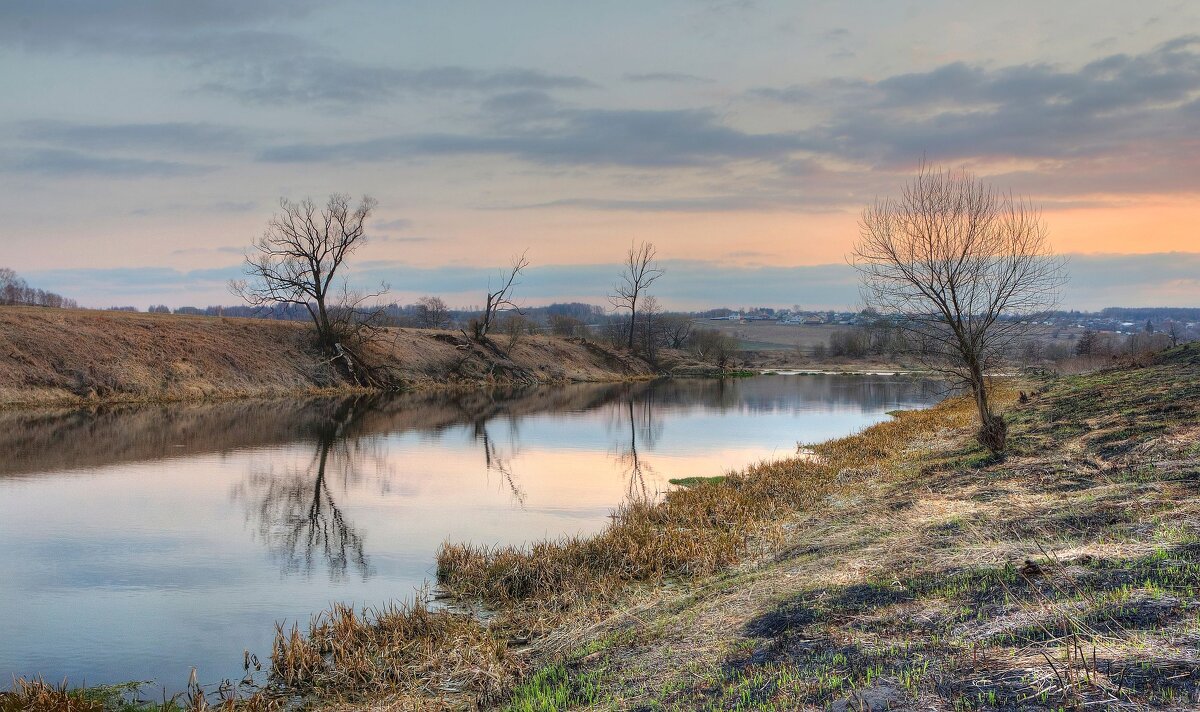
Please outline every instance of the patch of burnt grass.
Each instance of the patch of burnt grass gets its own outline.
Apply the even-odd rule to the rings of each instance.
[[[874,684],[892,685],[914,696],[936,696],[960,709],[1018,709],[1103,702],[1109,693],[1094,683],[1098,674],[1125,688],[1120,700],[1152,704],[1199,700],[1200,669],[1164,658],[1118,659],[1094,651],[1097,642],[1155,633],[1193,617],[1200,580],[1200,545],[1188,544],[1129,559],[1083,557],[1063,564],[1055,561],[932,572],[895,581],[814,588],[801,591],[750,621],[743,629],[748,644],[727,658],[715,681],[692,689],[680,699],[717,709],[783,709],[789,705],[826,705],[854,689],[865,689]],[[987,629],[1004,615],[1023,610],[1046,613],[1033,623],[998,628],[984,637],[965,633]],[[1055,663],[1044,670],[1012,665],[1014,650],[1026,655],[1043,649]],[[912,617],[905,613],[914,601],[946,614]],[[1059,660],[1067,640],[1080,653],[1067,653],[1067,664]]]
[[[1122,658],[1104,658],[1097,661],[1098,669],[1121,688],[1136,691],[1149,700],[1159,703],[1176,703],[1188,701],[1200,701],[1200,666],[1189,660],[1166,660],[1147,658],[1126,657]]]
[[[747,636],[756,637],[779,637],[794,630],[800,630],[822,619],[821,613],[805,601],[791,600],[781,604],[773,610],[764,613],[748,622],[744,628],[744,632]]]
[[[1093,431],[1100,431],[1093,439],[1095,448],[1108,458],[1127,454],[1132,446],[1151,438],[1169,428],[1190,422],[1200,405],[1200,369],[1182,347],[1160,354],[1148,368],[1119,368],[1060,380],[1042,397],[1037,398],[1033,407],[1014,414],[1014,422],[1042,426],[1040,436],[1060,441]]]
[[[849,585],[839,588],[829,599],[828,604],[831,608],[842,609],[852,613],[861,613],[913,600],[913,594],[906,589],[880,583],[862,583]]]

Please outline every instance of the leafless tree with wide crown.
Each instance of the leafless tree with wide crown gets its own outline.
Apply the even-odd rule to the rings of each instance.
[[[609,295],[610,303],[617,309],[628,309],[630,316],[627,345],[630,350],[634,348],[637,312],[639,300],[643,298],[645,291],[664,274],[665,270],[658,266],[656,247],[651,243],[643,241],[640,245],[631,244],[626,256],[623,270],[619,281],[614,288],[614,294]]]
[[[375,199],[365,195],[355,207],[348,194],[332,194],[323,209],[310,199],[294,202],[285,198],[280,200],[280,211],[271,218],[265,231],[245,258],[245,279],[232,281],[231,290],[252,306],[301,305],[308,311],[314,323],[319,343],[331,349],[338,340],[336,329],[339,312],[356,309],[364,300],[379,296],[387,290],[382,284],[379,291],[365,295],[354,294],[342,283],[334,282],[346,259],[365,242],[364,223],[377,204]]]
[[[1066,278],[1063,260],[1052,253],[1046,238],[1047,231],[1038,209],[1026,200],[998,190],[966,170],[938,170],[922,162],[916,176],[905,185],[899,198],[881,198],[862,212],[859,238],[850,260],[859,273],[864,301],[905,330],[912,352],[927,366],[970,390],[980,415],[979,441],[993,453],[1003,452],[1008,429],[1002,417],[993,412],[989,397],[991,375],[1038,314],[1053,308]]]

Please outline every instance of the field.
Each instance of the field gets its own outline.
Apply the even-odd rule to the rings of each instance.
[[[848,330],[853,327],[830,325],[783,325],[773,321],[754,321],[743,323],[732,321],[718,321],[705,319],[694,322],[696,328],[716,329],[737,339],[740,349],[748,351],[773,351],[794,350],[798,347],[808,355],[817,344],[828,344],[830,335],[835,332]]]

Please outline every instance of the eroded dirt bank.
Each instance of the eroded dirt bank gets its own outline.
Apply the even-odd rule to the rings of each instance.
[[[14,307],[0,307],[0,407],[20,405],[67,405],[283,396],[350,390],[355,385],[313,345],[307,324],[269,320]],[[372,348],[371,358],[412,388],[453,385],[612,381],[653,376],[657,369],[642,359],[579,339],[570,340],[541,336],[524,336],[511,346],[502,336],[489,347],[468,340],[460,332],[413,329],[388,329]]]

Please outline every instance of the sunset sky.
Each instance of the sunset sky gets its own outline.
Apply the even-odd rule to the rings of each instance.
[[[373,195],[380,205],[354,266],[356,280],[389,281],[396,301],[437,293],[458,307],[480,302],[487,276],[525,248],[534,266],[521,288],[528,303],[577,300],[603,304],[622,252],[634,240],[654,241],[668,270],[657,291],[671,308],[771,306],[852,307],[858,295],[844,256],[857,235],[857,214],[873,197],[894,193],[920,160],[965,167],[1041,204],[1054,249],[1071,256],[1064,308],[1200,304],[1200,2],[1093,2],[385,2],[20,0],[0,3],[0,265],[89,306],[236,303],[224,284],[239,273],[240,253],[262,230],[281,197],[322,199],[333,191]]]

